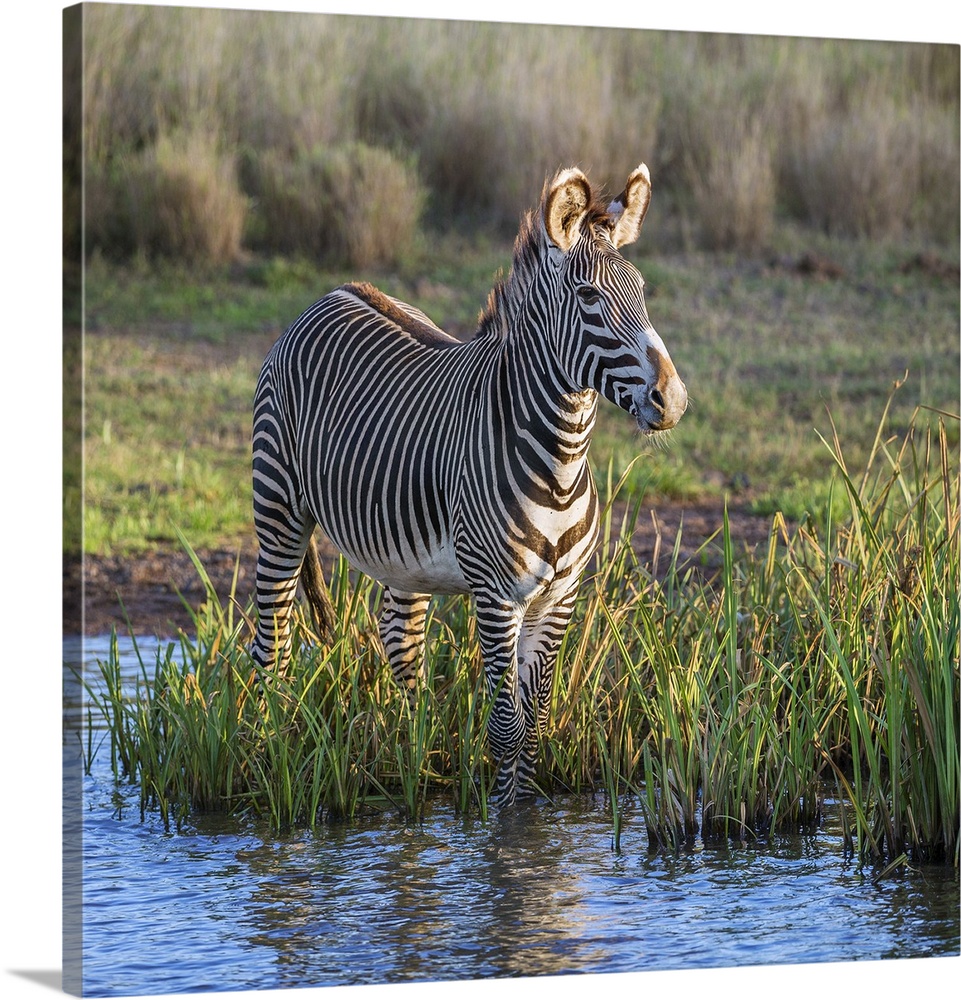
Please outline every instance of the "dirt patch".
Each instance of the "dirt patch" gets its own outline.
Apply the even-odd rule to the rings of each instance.
[[[136,633],[162,636],[193,628],[188,607],[196,609],[205,598],[204,587],[187,553],[174,549],[154,551],[133,556],[87,557],[82,566],[79,562],[64,563],[64,634],[104,634],[114,626],[122,633],[126,631],[125,613]],[[723,506],[718,502],[668,505],[642,511],[634,543],[642,563],[657,572],[665,569],[681,530],[681,563],[689,563],[710,574],[721,565],[720,534],[723,522]],[[253,539],[238,551],[212,550],[197,552],[214,587],[223,601],[229,595],[235,570],[237,574],[236,594],[241,607],[245,607],[254,592],[256,549]],[[772,519],[750,513],[746,508],[729,507],[728,515],[736,552],[766,544]],[[334,550],[318,535],[322,558],[325,562],[334,556]]]

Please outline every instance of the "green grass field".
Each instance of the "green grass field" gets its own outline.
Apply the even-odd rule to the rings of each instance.
[[[787,228],[779,254],[755,259],[698,252],[658,255],[642,243],[634,256],[648,283],[648,309],[690,390],[690,411],[662,445],[652,446],[634,432],[631,418],[604,403],[592,454],[599,482],[611,466],[615,479],[641,454],[628,479],[631,489],[658,500],[730,497],[763,513],[783,512],[791,521],[823,515],[835,471],[819,435],[830,437],[832,421],[841,429],[850,462],[861,463],[871,446],[880,415],[894,384],[904,380],[891,408],[891,430],[904,429],[919,405],[922,427],[939,412],[958,413],[958,292],[956,259],[918,258],[918,248],[816,237]],[[110,266],[96,260],[87,268],[85,360],[85,550],[93,555],[174,543],[177,527],[198,547],[230,545],[250,536],[249,429],[253,388],[266,348],[305,306],[350,276],[368,278],[421,308],[452,333],[468,337],[497,270],[509,264],[509,243],[444,238],[393,274],[326,272],[303,262],[269,259],[220,270]],[[803,258],[814,253],[822,269],[808,274]],[[949,444],[957,446],[957,422],[948,421]]]

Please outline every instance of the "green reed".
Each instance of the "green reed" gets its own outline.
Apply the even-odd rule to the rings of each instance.
[[[858,852],[877,860],[908,854],[915,860],[958,858],[958,669],[960,624],[958,480],[949,467],[950,453],[942,421],[935,444],[931,430],[918,439],[909,432],[900,440],[876,441],[868,467],[857,482],[846,469],[836,433],[831,446],[852,511],[851,520],[826,537],[822,553],[834,553],[819,574],[801,575],[812,607],[822,626],[829,668],[834,671],[844,695],[850,742],[850,767],[844,771],[832,756],[831,765],[854,807]]]
[[[602,548],[561,649],[549,730],[542,735],[538,783],[545,792],[601,792],[610,812],[616,849],[631,815],[640,814],[652,849],[672,849],[694,837],[742,840],[818,828],[824,795],[838,791],[849,848],[866,862],[958,860],[959,554],[958,480],[943,416],[936,431],[908,428],[895,436],[880,428],[865,468],[856,476],[847,468],[837,434],[826,446],[838,470],[836,492],[822,521],[809,520],[792,530],[776,515],[762,552],[736,553],[726,515],[720,534],[723,566],[711,579],[694,564],[680,565],[680,539],[657,578],[639,560],[629,541],[638,524],[639,505],[605,508]],[[291,665],[283,675],[258,678],[246,651],[252,623],[232,592],[221,599],[196,560],[208,597],[194,613],[195,634],[167,644],[131,681],[121,677],[115,642],[90,701],[107,722],[114,776],[139,783],[142,810],[158,809],[165,823],[181,824],[193,811],[218,810],[262,814],[276,827],[318,823],[387,808],[416,823],[431,795],[447,795],[459,811],[487,816],[492,767],[484,743],[487,699],[471,609],[460,597],[438,601],[429,615],[423,688],[412,704],[392,683],[376,630],[380,587],[336,562],[329,581],[340,627],[330,646],[319,646],[304,615],[296,615]],[[609,476],[607,494],[616,497],[619,485]]]

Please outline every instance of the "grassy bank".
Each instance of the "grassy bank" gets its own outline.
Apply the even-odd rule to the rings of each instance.
[[[675,565],[657,582],[639,566],[628,541],[637,506],[607,532],[620,538],[585,585],[564,646],[538,780],[546,792],[595,791],[606,796],[617,845],[628,804],[640,809],[653,848],[674,848],[691,838],[748,840],[780,831],[816,831],[825,787],[834,786],[843,801],[849,847],[867,862],[958,861],[959,555],[959,480],[946,461],[946,429],[932,435],[912,423],[895,435],[885,421],[862,468],[850,466],[837,436],[822,445],[839,472],[837,520],[791,533],[775,518],[767,552],[737,561],[727,538],[723,570],[714,582],[699,581]],[[292,670],[261,691],[244,648],[251,626],[229,596],[212,591],[197,613],[195,634],[170,645],[133,680],[121,678],[117,653],[101,664],[104,687],[92,700],[109,723],[116,778],[139,782],[142,809],[158,809],[166,822],[178,825],[195,810],[249,811],[267,816],[277,828],[354,816],[366,809],[392,809],[415,821],[433,793],[449,796],[460,810],[486,815],[491,768],[482,741],[486,706],[470,609],[460,598],[436,602],[428,626],[427,689],[413,712],[391,681],[376,635],[377,588],[366,579],[354,580],[340,562],[330,584],[339,619],[336,637],[327,649],[312,644],[308,623],[301,619]]]

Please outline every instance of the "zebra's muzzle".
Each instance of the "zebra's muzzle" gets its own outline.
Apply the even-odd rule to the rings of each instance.
[[[654,386],[638,386],[630,411],[635,418],[639,428],[643,433],[648,434],[669,429],[675,426],[686,411],[688,400],[686,386],[673,370],[670,375],[658,379]]]

